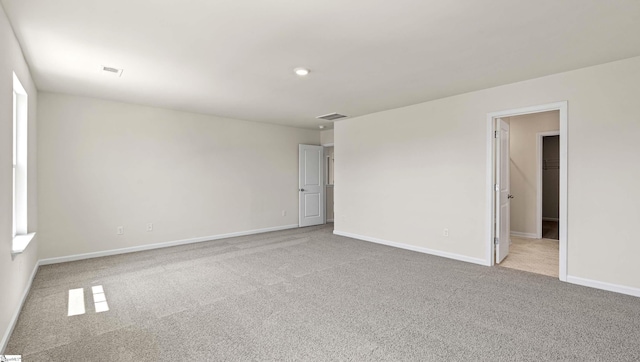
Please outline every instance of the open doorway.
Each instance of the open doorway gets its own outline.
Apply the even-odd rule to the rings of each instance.
[[[490,206],[489,229],[490,236],[487,259],[490,265],[495,264],[557,277],[566,281],[567,236],[566,231],[566,203],[567,199],[566,184],[566,141],[567,107],[566,102],[493,113],[488,115],[488,176],[490,191],[488,197]],[[549,236],[555,232],[556,239],[544,239],[543,233]],[[552,186],[553,182],[555,176],[555,196],[551,187],[547,187],[545,199],[545,186]],[[554,141],[556,146],[556,156],[552,156]],[[548,155],[544,153],[546,143]],[[555,206],[556,213],[551,212]]]
[[[509,213],[507,220],[510,224],[510,242],[508,256],[497,259],[501,266],[550,276],[557,278],[559,273],[559,248],[558,235],[559,217],[559,111],[548,111],[502,118],[500,122],[508,123],[509,133],[502,136],[501,145],[506,141],[503,157],[507,158],[504,162],[508,164],[505,174],[509,179],[500,183],[502,187],[509,185],[508,199]],[[555,229],[556,238],[545,237],[544,233],[553,234]],[[552,137],[557,137],[554,150]]]
[[[325,218],[327,223],[334,223],[334,146],[332,145],[324,147],[325,169],[325,190],[326,216]]]
[[[542,132],[538,134],[538,161],[537,166],[539,174],[538,190],[540,199],[538,206],[540,217],[540,239],[559,240],[559,216],[560,170],[560,141],[559,132]]]

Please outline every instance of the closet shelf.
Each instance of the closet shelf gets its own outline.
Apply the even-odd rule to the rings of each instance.
[[[544,159],[543,162],[543,170],[556,170],[560,168],[560,160],[558,159]]]

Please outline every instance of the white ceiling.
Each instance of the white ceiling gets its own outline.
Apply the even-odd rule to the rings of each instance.
[[[241,119],[312,128],[332,122],[315,120],[316,116],[334,112],[356,116],[485,88],[640,55],[640,0],[482,0],[171,0],[2,0],[40,90],[88,96]],[[102,73],[100,65],[125,68],[121,78]],[[308,67],[312,73],[305,79],[294,76],[295,67]]]

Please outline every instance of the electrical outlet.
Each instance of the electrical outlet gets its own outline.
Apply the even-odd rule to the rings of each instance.
[[[149,232],[153,231],[153,223],[148,223],[146,226],[146,231]]]
[[[118,226],[117,229],[117,235],[123,235],[124,233],[124,227],[122,226]]]
[[[287,214],[286,210],[282,210],[282,215],[283,217],[287,215]]]
[[[449,229],[447,228],[446,227],[443,231],[443,235],[444,237],[448,237],[449,235]]]

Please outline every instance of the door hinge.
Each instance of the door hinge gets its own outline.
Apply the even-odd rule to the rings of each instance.
[[[498,237],[494,237],[494,244],[497,245],[499,244],[499,240]]]
[[[496,131],[498,130],[494,131],[494,138],[498,138],[498,131]]]

